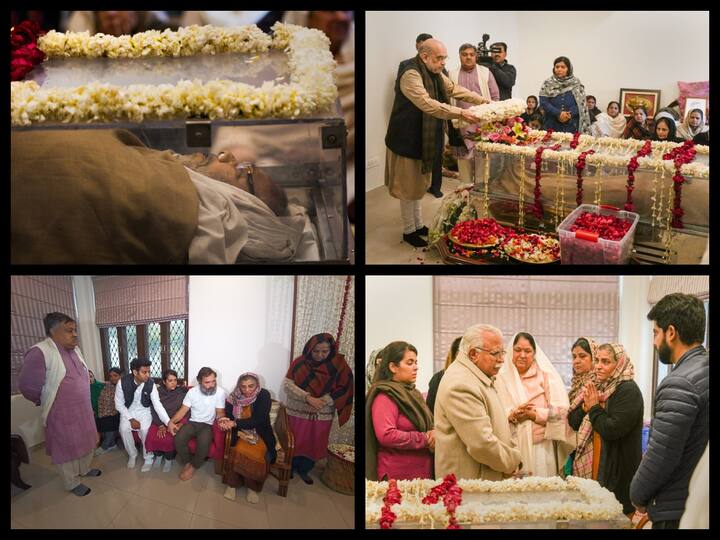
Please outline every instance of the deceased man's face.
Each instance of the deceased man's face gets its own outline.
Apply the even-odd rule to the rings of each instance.
[[[277,215],[285,215],[287,211],[287,197],[283,189],[273,183],[271,179],[261,171],[255,168],[253,174],[253,185],[252,190],[248,182],[246,173],[237,171],[236,167],[239,162],[231,152],[222,151],[217,154],[204,154],[200,152],[186,155],[175,154],[183,165],[209,177],[229,184],[248,192],[252,193],[263,201]]]

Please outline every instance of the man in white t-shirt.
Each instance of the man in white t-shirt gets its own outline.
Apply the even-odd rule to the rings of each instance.
[[[218,387],[216,381],[216,372],[208,367],[202,367],[198,373],[197,380],[199,384],[188,391],[179,410],[174,416],[168,429],[175,438],[175,446],[178,453],[178,460],[184,466],[180,474],[180,480],[190,480],[195,471],[201,467],[208,455],[213,435],[212,426],[216,419],[225,418],[225,393],[223,389]],[[197,440],[196,453],[192,457],[188,444],[193,437]],[[187,414],[188,409],[191,413],[189,422],[182,426],[178,426],[178,422]]]

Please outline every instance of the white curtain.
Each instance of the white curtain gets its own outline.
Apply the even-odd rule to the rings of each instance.
[[[648,293],[648,303],[652,305],[656,304],[660,299],[669,294],[678,292],[697,296],[702,300],[709,299],[709,276],[704,275],[696,276],[652,276]]]
[[[354,375],[357,376],[355,370],[355,284],[353,276],[297,276],[296,285],[295,316],[293,333],[294,337],[293,343],[292,358],[300,357],[304,346],[311,336],[320,333],[331,333],[337,340],[339,331],[340,354],[343,354]],[[354,410],[348,422],[340,428],[335,417],[330,436],[330,443],[354,444]]]
[[[588,336],[600,343],[617,341],[619,304],[618,276],[435,276],[433,288],[434,371],[442,370],[451,342],[473,324],[486,323],[499,327],[506,342],[517,332],[526,331],[534,336],[562,377],[567,386],[572,379],[571,346],[578,337]]]

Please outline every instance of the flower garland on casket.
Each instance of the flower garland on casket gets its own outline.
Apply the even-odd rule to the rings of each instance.
[[[23,79],[35,66],[39,64],[45,59],[46,55],[37,45],[38,38],[45,33],[35,21],[24,21],[16,26],[11,28],[10,36],[11,52],[11,81],[18,81]]]
[[[175,84],[123,86],[99,83],[92,83],[76,87],[43,89],[34,81],[11,82],[11,126],[25,126],[40,122],[78,123],[185,119],[191,117],[214,119],[291,118],[331,111],[338,95],[335,83],[335,61],[329,49],[330,41],[323,32],[294,25],[275,23],[272,37],[263,33],[255,25],[233,28],[224,28],[192,26],[175,31],[151,31],[133,35],[116,37],[102,34],[49,32],[38,40],[38,46],[47,56],[129,58],[148,56],[176,57],[197,54],[214,54],[232,52],[267,52],[271,47],[287,52],[290,71],[290,82],[279,84],[269,80],[259,87],[227,80],[214,80],[206,82],[182,80]]]

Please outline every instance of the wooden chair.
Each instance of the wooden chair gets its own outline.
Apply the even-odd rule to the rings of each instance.
[[[278,494],[283,497],[287,497],[287,493],[292,465],[292,460],[294,453],[294,437],[288,421],[288,417],[285,405],[273,399],[270,414],[270,420],[276,440],[276,447],[277,457],[276,462],[270,465],[269,472],[272,476],[278,479],[279,483]],[[228,461],[231,449],[231,431],[227,431],[225,434],[224,456],[222,461],[223,465],[223,471]]]

